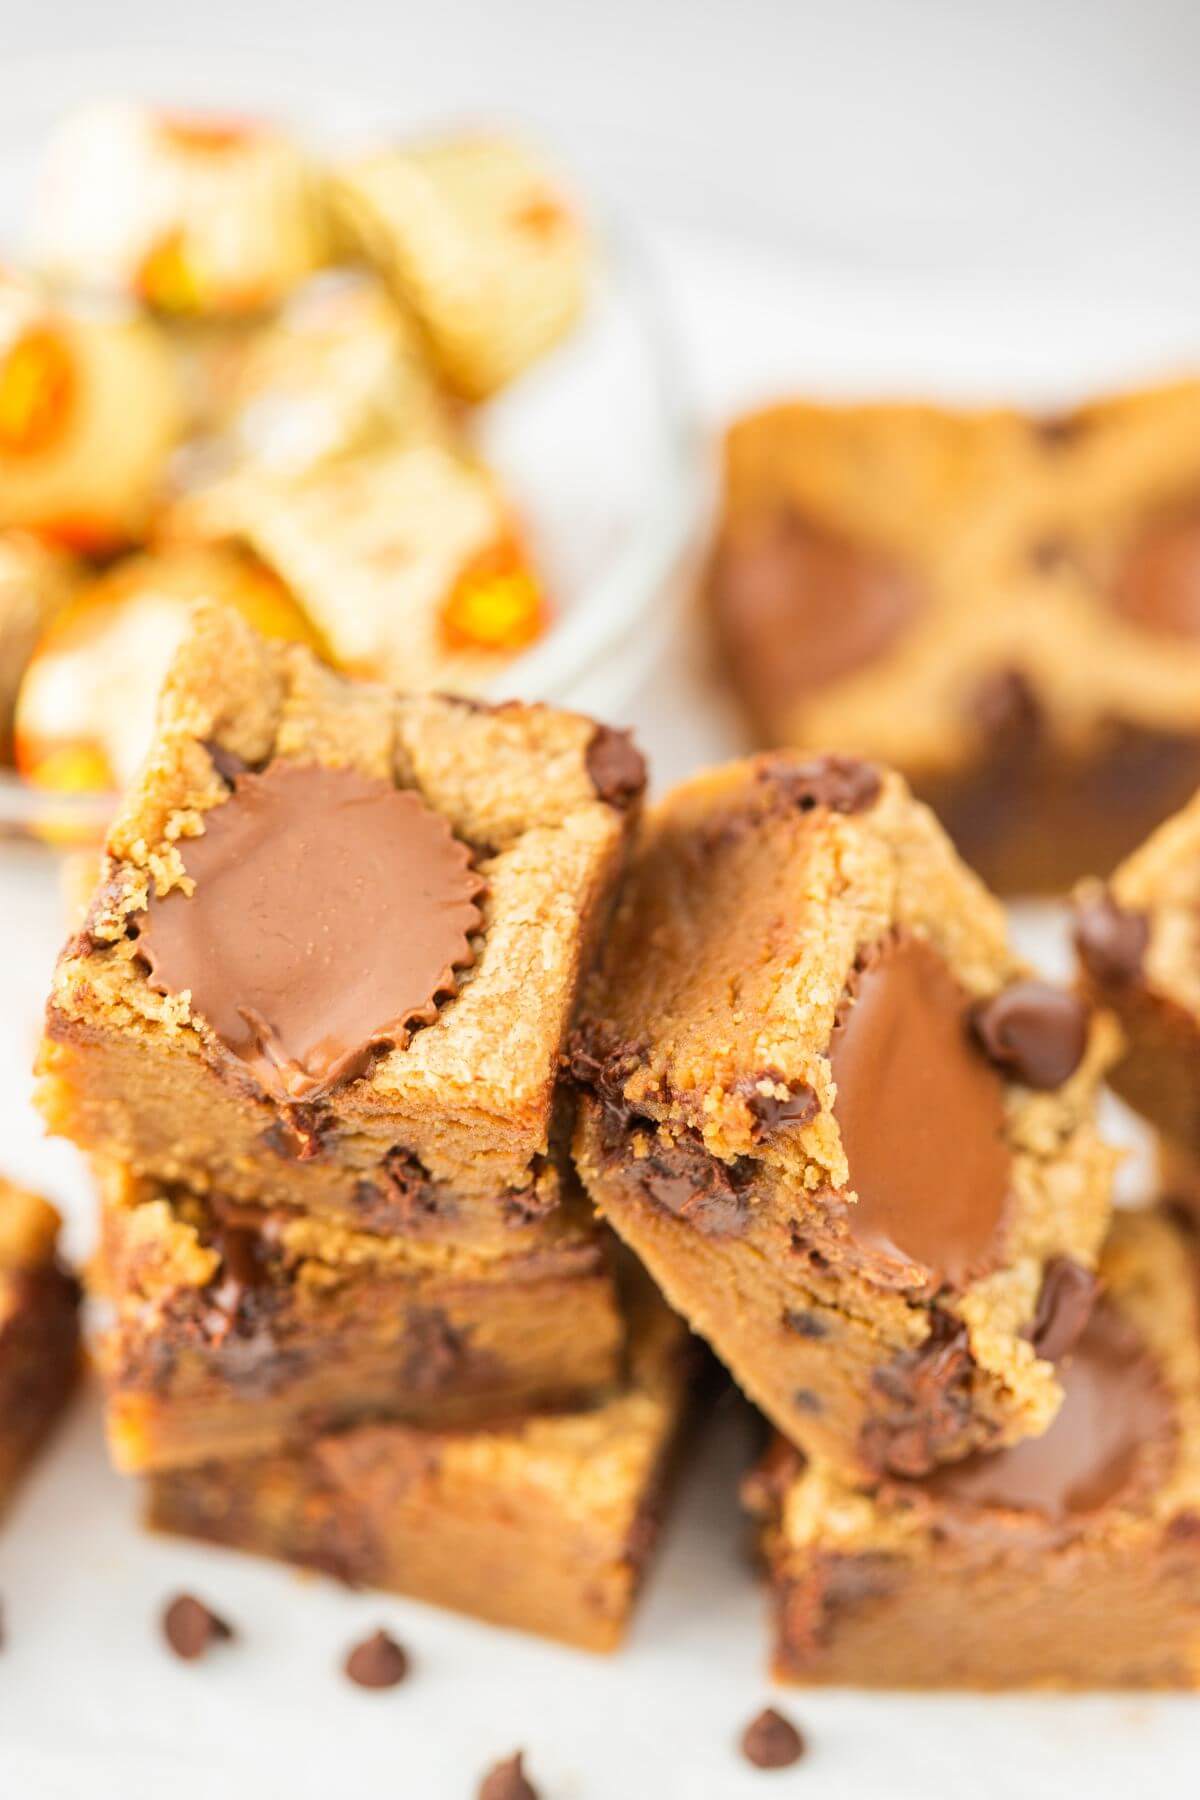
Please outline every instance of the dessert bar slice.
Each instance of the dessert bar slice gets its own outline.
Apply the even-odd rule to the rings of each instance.
[[[1119,1215],[1101,1261],[1103,1290],[1080,1339],[1063,1365],[1064,1400],[1058,1416],[1043,1437],[946,1468],[923,1482],[888,1482],[874,1496],[851,1491],[827,1471],[809,1467],[780,1439],[746,1491],[759,1517],[774,1614],[776,1674],[788,1680],[856,1686],[1003,1688],[1027,1686],[1189,1688],[1200,1682],[1200,1300],[1195,1240],[1163,1214]]]
[[[118,1165],[101,1167],[101,1246],[93,1276],[113,1315],[99,1347],[112,1458],[123,1471],[153,1470],[269,1451],[313,1433],[362,1419],[394,1417],[446,1425],[487,1420],[545,1407],[580,1405],[613,1390],[623,1371],[624,1333],[607,1238],[574,1195],[547,1216],[513,1232],[504,1253],[465,1252],[449,1240],[370,1236],[312,1216],[265,1211],[140,1180]]]
[[[858,761],[777,756],[707,772],[676,789],[654,813],[585,1002],[572,1060],[583,1094],[576,1159],[595,1202],[749,1394],[790,1438],[860,1479],[910,1472],[1046,1429],[1062,1396],[1053,1361],[1070,1343],[1108,1217],[1112,1160],[1092,1122],[1096,1086],[1112,1050],[1112,1027],[1091,1019],[1079,998],[1038,982],[1008,948],[1003,915],[899,777]]]
[[[356,1585],[385,1587],[490,1621],[595,1650],[612,1650],[624,1634],[657,1534],[695,1388],[695,1348],[681,1325],[652,1293],[633,1301],[630,1376],[625,1391],[589,1411],[527,1419],[475,1432],[377,1423],[314,1439],[292,1453],[156,1475],[148,1483],[148,1522],[157,1527],[323,1570]]]
[[[55,1425],[74,1387],[81,1368],[78,1326],[78,1285],[57,1257],[59,1215],[46,1201],[0,1178],[0,1510],[8,1504],[19,1480]]]
[[[1125,1037],[1124,1053],[1111,1076],[1117,1091],[1171,1140],[1174,1156],[1200,1156],[1200,794],[1158,830],[1117,869],[1106,884],[1094,880],[1082,884],[1076,895],[1076,939],[1085,991],[1117,1015]]]
[[[100,879],[85,923],[60,956],[47,1012],[40,1101],[51,1128],[139,1174],[261,1206],[311,1211],[380,1233],[401,1232],[454,1209],[459,1243],[554,1203],[545,1175],[559,1098],[558,1066],[579,989],[623,863],[645,773],[628,739],[578,715],[522,704],[490,706],[436,696],[405,697],[331,674],[302,646],[264,641],[235,612],[201,606],[165,685],[153,748],[109,832]]]
[[[1097,401],[1056,417],[887,403],[841,406],[796,401],[749,415],[733,424],[726,443],[724,507],[707,590],[730,679],[763,742],[861,754],[895,765],[938,813],[963,854],[1001,892],[1062,889],[1088,872],[1106,872],[1200,784],[1200,617],[1193,598],[1200,545],[1200,382],[1190,380]]]

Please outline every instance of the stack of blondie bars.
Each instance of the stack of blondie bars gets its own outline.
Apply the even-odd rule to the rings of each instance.
[[[641,759],[625,737],[553,709],[396,695],[331,673],[301,647],[263,640],[231,609],[203,607],[165,685],[153,750],[109,832],[99,885],[56,971],[40,1070],[43,1112],[92,1159],[102,1223],[93,1279],[110,1320],[100,1346],[112,1455],[120,1468],[147,1477],[151,1521],[599,1648],[617,1641],[630,1608],[686,1409],[693,1365],[684,1328],[617,1258],[572,1173],[561,1058],[583,980],[622,872],[645,781]]]
[[[778,1673],[802,1681],[889,1685],[1196,1685],[1200,1674],[1200,1280],[1195,1228],[1179,1208],[1113,1215],[1114,1154],[1096,1129],[1096,1099],[1109,1068],[1200,1162],[1192,1046],[1200,1027],[1193,809],[1080,904],[1080,939],[1092,991],[1048,985],[1010,947],[1004,913],[900,775],[853,756],[772,752],[690,779],[641,822],[642,761],[625,735],[552,709],[395,694],[327,671],[301,646],[261,640],[236,612],[202,606],[165,687],[153,750],[109,833],[101,879],[56,971],[42,1059],[42,1109],[95,1163],[103,1220],[94,1278],[111,1315],[101,1354],[114,1459],[148,1480],[150,1522],[599,1648],[620,1638],[649,1549],[695,1380],[685,1321],[709,1343],[778,1434],[745,1487],[773,1587]]]
[[[1003,913],[900,778],[859,760],[774,754],[695,778],[666,798],[651,821],[586,1001],[573,1052],[583,1091],[577,1162],[598,1205],[780,1433],[746,1488],[774,1593],[776,1671],[786,1679],[868,1686],[1194,1686],[1200,1678],[1200,1273],[1193,1229],[1171,1209],[1110,1215],[1113,1156],[1095,1129],[1095,1093],[1119,1041],[1109,1014],[1033,977],[1008,947]],[[1145,875],[1123,870],[1111,896],[1090,896],[1083,940],[1144,1017],[1122,946],[1147,944],[1148,968],[1182,990],[1179,897],[1160,879],[1161,916],[1147,923]],[[1186,1057],[1163,1105],[1185,1115]]]

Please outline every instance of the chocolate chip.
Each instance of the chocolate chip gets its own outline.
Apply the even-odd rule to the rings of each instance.
[[[801,1337],[812,1340],[824,1339],[828,1334],[828,1326],[819,1314],[801,1309],[787,1309],[783,1314],[783,1323],[786,1329]]]
[[[379,1630],[350,1650],[345,1660],[344,1671],[349,1680],[361,1687],[373,1690],[387,1689],[402,1683],[409,1671],[409,1659],[404,1649],[385,1631]]]
[[[1085,433],[1087,427],[1086,416],[1079,412],[1068,412],[1043,416],[1030,421],[1031,432],[1043,448],[1053,451],[1063,449],[1080,440]]]
[[[1032,739],[1041,731],[1042,709],[1028,677],[1017,668],[994,670],[976,687],[972,709],[973,718],[988,739],[995,742]]]
[[[766,1708],[746,1726],[740,1741],[743,1755],[755,1767],[763,1769],[778,1769],[791,1766],[804,1755],[806,1747],[804,1738],[794,1725],[774,1708]]]
[[[638,1184],[645,1197],[662,1210],[693,1225],[701,1233],[712,1236],[736,1235],[746,1228],[750,1202],[746,1190],[753,1175],[753,1164],[744,1157],[729,1165],[709,1155],[702,1145],[683,1139],[672,1145],[664,1145],[631,1164]]]
[[[522,1752],[518,1752],[504,1761],[495,1765],[484,1778],[478,1790],[478,1800],[538,1800],[537,1791],[524,1773]]]
[[[764,1137],[783,1127],[801,1128],[811,1122],[820,1110],[820,1102],[814,1089],[803,1081],[790,1084],[773,1068],[754,1078],[746,1078],[737,1084],[737,1090],[743,1097],[754,1121],[753,1134],[755,1138]],[[763,1086],[784,1087],[786,1091],[783,1096],[763,1091]]]
[[[818,1395],[809,1388],[801,1387],[793,1391],[792,1402],[796,1409],[810,1415],[819,1415],[823,1410],[823,1403]]]
[[[1053,1362],[1063,1357],[1078,1341],[1089,1319],[1099,1288],[1097,1276],[1069,1257],[1056,1257],[1046,1264],[1034,1319],[1029,1336],[1038,1356]]]
[[[601,1028],[593,1024],[587,1024],[573,1033],[561,1062],[564,1071],[576,1085],[596,1094],[602,1105],[608,1125],[621,1130],[635,1114],[625,1098],[625,1085],[645,1063],[649,1051],[644,1044],[630,1040],[610,1040]]]
[[[1077,559],[1077,551],[1067,538],[1060,536],[1048,536],[1034,542],[1031,546],[1028,555],[1029,564],[1037,573],[1045,575],[1057,573],[1068,568]]]
[[[770,761],[759,768],[758,777],[760,781],[773,783],[784,792],[789,802],[804,813],[822,806],[842,814],[853,814],[867,809],[875,803],[881,790],[881,777],[877,767],[855,758],[831,755],[803,762]]]
[[[988,1001],[976,1005],[971,1012],[971,1026],[987,1057],[1006,1075],[1036,1090],[1056,1089],[1075,1072],[1083,1058],[1088,1038],[1089,1010],[1079,996],[1037,980],[1017,981]]]
[[[194,1660],[203,1656],[214,1644],[231,1639],[234,1635],[232,1627],[194,1596],[183,1593],[170,1602],[163,1613],[162,1630],[167,1643],[176,1656],[184,1660]]]
[[[250,764],[238,754],[213,740],[206,740],[204,745],[214,769],[227,788],[232,790],[238,776],[247,772],[250,768]]]
[[[865,1462],[876,1469],[905,1477],[925,1476],[944,1454],[944,1447],[957,1444],[971,1411],[973,1364],[966,1327],[953,1316],[935,1307],[931,1313],[929,1337],[920,1347],[901,1352],[872,1372],[871,1387],[889,1404],[885,1413],[868,1419],[861,1432],[860,1447]]]
[[[630,733],[599,725],[586,750],[585,762],[588,774],[599,799],[619,809],[626,809],[643,794],[647,777],[645,760],[635,746]]]
[[[1089,974],[1100,983],[1113,986],[1123,986],[1133,983],[1141,974],[1143,958],[1149,941],[1149,922],[1145,915],[1124,909],[1106,892],[1098,898],[1083,903],[1076,913],[1075,940],[1080,956]]]
[[[437,1394],[460,1375],[469,1355],[465,1332],[454,1326],[441,1307],[413,1308],[409,1315],[402,1372],[405,1383],[417,1393]]]

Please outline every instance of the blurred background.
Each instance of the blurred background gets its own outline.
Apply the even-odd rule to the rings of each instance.
[[[1101,305],[1112,292],[1163,304],[1173,287],[1196,299],[1192,198],[1200,153],[1194,129],[1200,15],[1184,0],[1105,0],[1099,5],[1012,0],[1003,6],[953,4],[953,0],[844,0],[836,6],[765,0],[697,6],[684,0],[611,0],[603,6],[548,0],[441,0],[436,6],[345,0],[333,7],[314,0],[210,0],[203,8],[165,7],[153,0],[57,0],[51,7],[6,7],[4,54],[45,52],[60,60],[81,51],[146,45],[272,53],[408,112],[516,117],[558,146],[593,190],[657,223],[728,234],[878,271],[929,268],[977,273],[1069,275]]]

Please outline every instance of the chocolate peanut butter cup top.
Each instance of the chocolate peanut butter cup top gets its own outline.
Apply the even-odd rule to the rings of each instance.
[[[1100,1298],[1078,1343],[1059,1367],[1064,1397],[1056,1418],[1045,1433],[1004,1450],[972,1455],[959,1464],[944,1467],[921,1484],[940,1499],[1039,1514],[1058,1523],[1097,1510],[1128,1490],[1135,1477],[1143,1447],[1171,1431],[1173,1414],[1170,1398],[1145,1344],[1113,1304]]]
[[[439,1002],[455,992],[455,971],[474,960],[469,936],[480,927],[482,882],[471,866],[471,852],[417,794],[351,769],[277,761],[261,773],[237,773],[229,800],[205,814],[203,835],[181,845],[184,868],[195,888],[151,898],[138,942],[157,992],[190,994],[192,1007],[270,1095],[284,1102],[310,1101],[363,1072],[376,1050],[407,1043],[414,1028],[435,1019]]]
[[[849,1186],[857,1197],[846,1213],[847,1227],[857,1244],[886,1258],[921,1265],[930,1282],[961,1287],[992,1266],[1010,1192],[1011,1156],[1005,1133],[1004,1081],[973,1042],[967,1025],[972,1002],[939,953],[921,937],[897,932],[873,948],[854,975],[828,1051],[837,1091],[834,1109],[849,1167]]]
[[[1175,637],[1200,638],[1200,508],[1151,524],[1134,542],[1118,571],[1112,587],[1112,601],[1118,613],[1128,621],[1154,632]]]
[[[730,646],[758,690],[784,700],[812,694],[878,660],[911,624],[922,605],[919,589],[906,570],[878,550],[829,531],[790,508],[735,531],[719,551],[714,572],[714,598]]]

